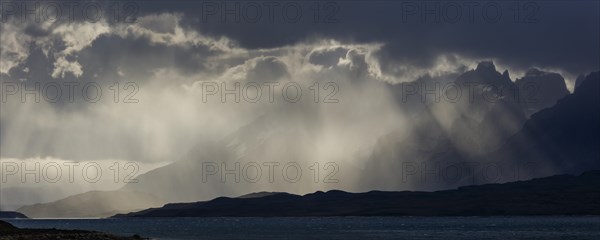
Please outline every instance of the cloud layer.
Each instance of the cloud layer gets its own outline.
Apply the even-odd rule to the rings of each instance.
[[[230,137],[245,126],[251,126],[267,116],[274,125],[264,136],[293,133],[295,138],[282,137],[282,142],[298,142],[283,146],[277,144],[265,145],[275,155],[309,149],[309,160],[318,162],[337,161],[359,172],[379,138],[405,125],[418,109],[398,107],[398,90],[390,84],[431,80],[448,81],[484,60],[493,60],[500,72],[508,68],[513,80],[522,76],[530,66],[561,73],[571,88],[577,75],[599,69],[600,62],[600,14],[598,1],[582,1],[575,4],[554,1],[533,3],[475,2],[472,7],[462,2],[436,2],[388,1],[371,3],[356,1],[321,3],[283,2],[271,7],[265,2],[240,2],[229,5],[213,2],[180,1],[166,7],[162,2],[133,2],[136,8],[134,22],[106,17],[93,21],[82,19],[34,22],[3,14],[0,38],[0,76],[2,80],[2,113],[0,117],[0,157],[7,159],[54,158],[63,161],[85,161],[105,159],[146,162],[172,162],[186,159],[195,149]],[[303,90],[300,100],[291,102],[285,87],[292,84]],[[462,11],[458,20],[449,19],[450,10]],[[207,95],[207,83],[219,90]],[[257,101],[248,101],[249,96],[257,96],[262,95]],[[272,100],[268,86],[276,87]],[[222,95],[228,89],[238,95]],[[262,11],[262,15],[251,15],[253,10]],[[67,97],[72,88],[74,96]]]

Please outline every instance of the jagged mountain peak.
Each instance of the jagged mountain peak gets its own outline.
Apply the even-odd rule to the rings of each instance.
[[[525,76],[524,76],[516,81],[518,83],[528,82],[532,81],[540,86],[537,88],[544,87],[550,85],[555,88],[559,88],[560,91],[567,92],[566,84],[563,77],[558,73],[552,72],[548,72],[535,68],[531,68],[526,72]]]
[[[508,72],[502,73],[498,72],[493,62],[491,61],[480,61],[475,70],[468,71],[458,76],[455,82],[459,84],[472,83],[479,83],[493,85],[497,87],[511,87],[513,83],[508,76]]]
[[[553,72],[544,71],[537,68],[532,68],[528,69],[524,77],[535,77],[554,76],[560,76],[562,79],[562,77],[560,74]]]
[[[494,64],[493,61],[480,61],[477,66],[476,71],[492,71],[496,72],[496,69]]]
[[[520,96],[519,98],[522,106],[528,116],[545,108],[551,107],[560,99],[568,95],[569,93],[564,79],[560,74],[552,72],[548,72],[535,68],[531,68],[526,72],[525,76],[516,80],[516,83],[520,90],[519,92]]]
[[[502,74],[503,78],[511,80],[510,79],[510,75],[508,71],[509,70],[505,70]]]
[[[529,76],[534,77],[543,75],[547,72],[545,72],[537,68],[531,68],[529,69],[528,69],[525,76]]]

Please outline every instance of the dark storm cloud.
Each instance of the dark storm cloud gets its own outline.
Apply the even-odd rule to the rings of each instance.
[[[23,78],[35,82],[42,82],[46,79],[65,81],[97,81],[108,85],[116,81],[134,81],[142,85],[149,79],[159,81],[156,92],[149,91],[150,87],[142,86],[144,92],[162,93],[163,87],[209,79],[214,76],[220,80],[238,77],[228,75],[229,70],[241,69],[239,75],[254,81],[273,81],[289,76],[301,78],[317,76],[321,79],[344,79],[358,85],[377,73],[370,72],[374,67],[390,75],[407,75],[403,80],[415,80],[427,78],[449,78],[466,69],[462,58],[473,60],[492,59],[501,65],[519,70],[534,67],[562,70],[576,76],[599,68],[600,3],[593,1],[570,2],[562,1],[547,1],[531,2],[529,6],[521,2],[442,2],[426,1],[427,5],[414,1],[353,1],[320,3],[299,1],[273,2],[258,1],[228,2],[230,11],[223,11],[222,2],[210,1],[142,1],[132,2],[137,16],[137,23],[128,23],[123,16],[105,18],[94,26],[56,23],[49,26],[43,24],[18,26],[2,25],[3,36],[17,36],[20,28],[32,43],[22,49],[6,49],[18,53],[15,58],[19,65],[11,69],[8,75],[1,72],[3,81],[19,81]],[[154,154],[137,154],[100,149],[84,150],[69,154],[73,144],[63,144],[51,150],[46,143],[56,133],[45,129],[40,130],[32,128],[30,135],[15,131],[10,136],[25,136],[19,143],[33,142],[40,147],[14,148],[9,156],[29,156],[41,153],[68,158],[118,157],[140,159]],[[126,146],[136,151],[146,146],[125,134],[144,136],[146,127],[141,130],[128,132],[117,127],[108,133],[100,131],[92,133],[107,138],[116,138],[133,144]],[[305,75],[295,68],[302,64],[289,64],[296,55],[308,55],[307,62],[333,69]],[[52,104],[48,106],[61,110],[66,106],[71,106],[75,113],[88,107],[87,102],[77,101],[84,104]],[[490,21],[490,13],[481,9],[486,6],[496,6],[503,10],[497,21]],[[462,12],[456,22],[448,20],[449,5]],[[381,45],[381,49],[360,50],[354,44]],[[104,138],[96,142],[83,138],[77,138],[79,143],[88,141],[90,146],[105,145]],[[102,122],[107,122],[131,110],[122,108]],[[455,67],[438,68],[440,55]],[[428,75],[427,68],[441,69],[442,75]],[[7,122],[8,118],[1,121],[3,130],[20,121]],[[242,9],[259,9],[262,15],[250,15]],[[520,19],[515,23],[513,7],[520,10]],[[162,69],[177,70],[163,75],[155,74]],[[3,144],[9,142],[8,132],[3,131]],[[76,123],[74,129],[88,128],[85,124]],[[169,103],[183,104],[188,98],[183,98]],[[62,112],[50,118],[59,123]],[[234,42],[220,43],[222,35]],[[23,43],[22,39],[7,38],[13,43]],[[473,7],[473,19],[469,15],[467,4]],[[302,15],[291,14],[295,9],[302,9]],[[77,17],[75,23],[87,22],[85,18]],[[43,53],[44,46],[52,46],[47,54]],[[268,4],[274,6],[271,19]],[[181,119],[192,118],[181,112]],[[157,96],[153,95],[144,100],[148,102]],[[158,137],[173,138],[169,133]],[[212,40],[204,42],[202,38],[208,36]],[[42,136],[41,140],[27,140]],[[329,39],[337,42],[324,44]]]
[[[426,68],[436,64],[436,58],[443,54],[454,54],[476,60],[483,59],[493,59],[502,65],[521,70],[534,66],[543,68],[560,69],[572,75],[577,75],[600,68],[600,3],[596,1],[532,1],[528,2],[486,1],[333,1],[325,2],[295,1],[171,1],[167,4],[163,1],[128,1],[115,3],[109,2],[78,3],[73,15],[73,21],[95,21],[97,17],[90,9],[102,9],[101,18],[111,24],[130,22],[150,14],[165,13],[178,13],[182,16],[179,24],[185,29],[193,29],[203,34],[216,37],[225,36],[239,43],[240,47],[252,49],[279,47],[313,39],[327,38],[352,43],[363,43],[378,42],[384,45],[377,55],[382,71],[394,74],[394,66],[408,65]],[[172,33],[176,22],[172,19],[158,17],[145,20],[140,26],[158,33]],[[26,29],[26,33],[35,36],[42,36],[48,33],[42,28],[31,26]],[[180,61],[183,66],[189,61]]]
[[[217,36],[226,36],[235,40],[244,48],[273,48],[313,38],[330,38],[351,42],[380,42],[386,44],[378,56],[383,60],[382,69],[387,64],[408,63],[415,66],[428,67],[435,63],[435,58],[441,54],[457,54],[475,59],[490,58],[517,69],[523,69],[533,66],[562,69],[572,74],[591,71],[599,68],[600,43],[600,3],[595,1],[543,1],[523,2],[489,1],[375,1],[342,1],[316,4],[312,2],[267,2],[259,1],[222,3],[210,1],[195,2],[175,1],[167,11],[161,2],[139,2],[141,13],[172,11],[185,13],[182,24],[206,34]],[[302,17],[294,18],[297,7],[302,9]],[[262,15],[254,18],[257,6]]]
[[[214,56],[217,52],[210,50],[207,46],[201,45],[179,46],[168,46],[164,44],[153,44],[146,38],[124,38],[117,36],[102,36],[95,40],[93,44],[79,53],[79,58],[82,65],[85,66],[84,73],[89,75],[82,78],[93,79],[94,74],[100,76],[108,74],[109,79],[116,79],[120,78],[116,72],[121,71],[124,75],[133,76],[137,79],[147,79],[152,75],[154,70],[158,68],[174,68],[184,73],[196,72],[205,70],[204,64],[209,56]]]

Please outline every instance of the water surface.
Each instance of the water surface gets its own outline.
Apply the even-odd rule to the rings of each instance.
[[[345,217],[291,218],[143,218],[121,219],[63,219],[57,220],[43,219],[12,219],[7,221],[20,228],[48,228],[93,230],[128,236],[135,234],[156,239],[358,239],[362,240],[373,239],[530,239],[583,239],[596,240],[600,239],[600,217],[555,217]]]

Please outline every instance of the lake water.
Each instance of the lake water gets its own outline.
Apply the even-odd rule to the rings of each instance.
[[[600,239],[600,217],[330,217],[308,218],[150,218],[116,219],[24,220],[5,220],[20,228],[45,228],[93,230],[128,236],[135,234],[156,239],[358,239],[362,240],[377,239],[501,239],[582,239],[596,240]]]

